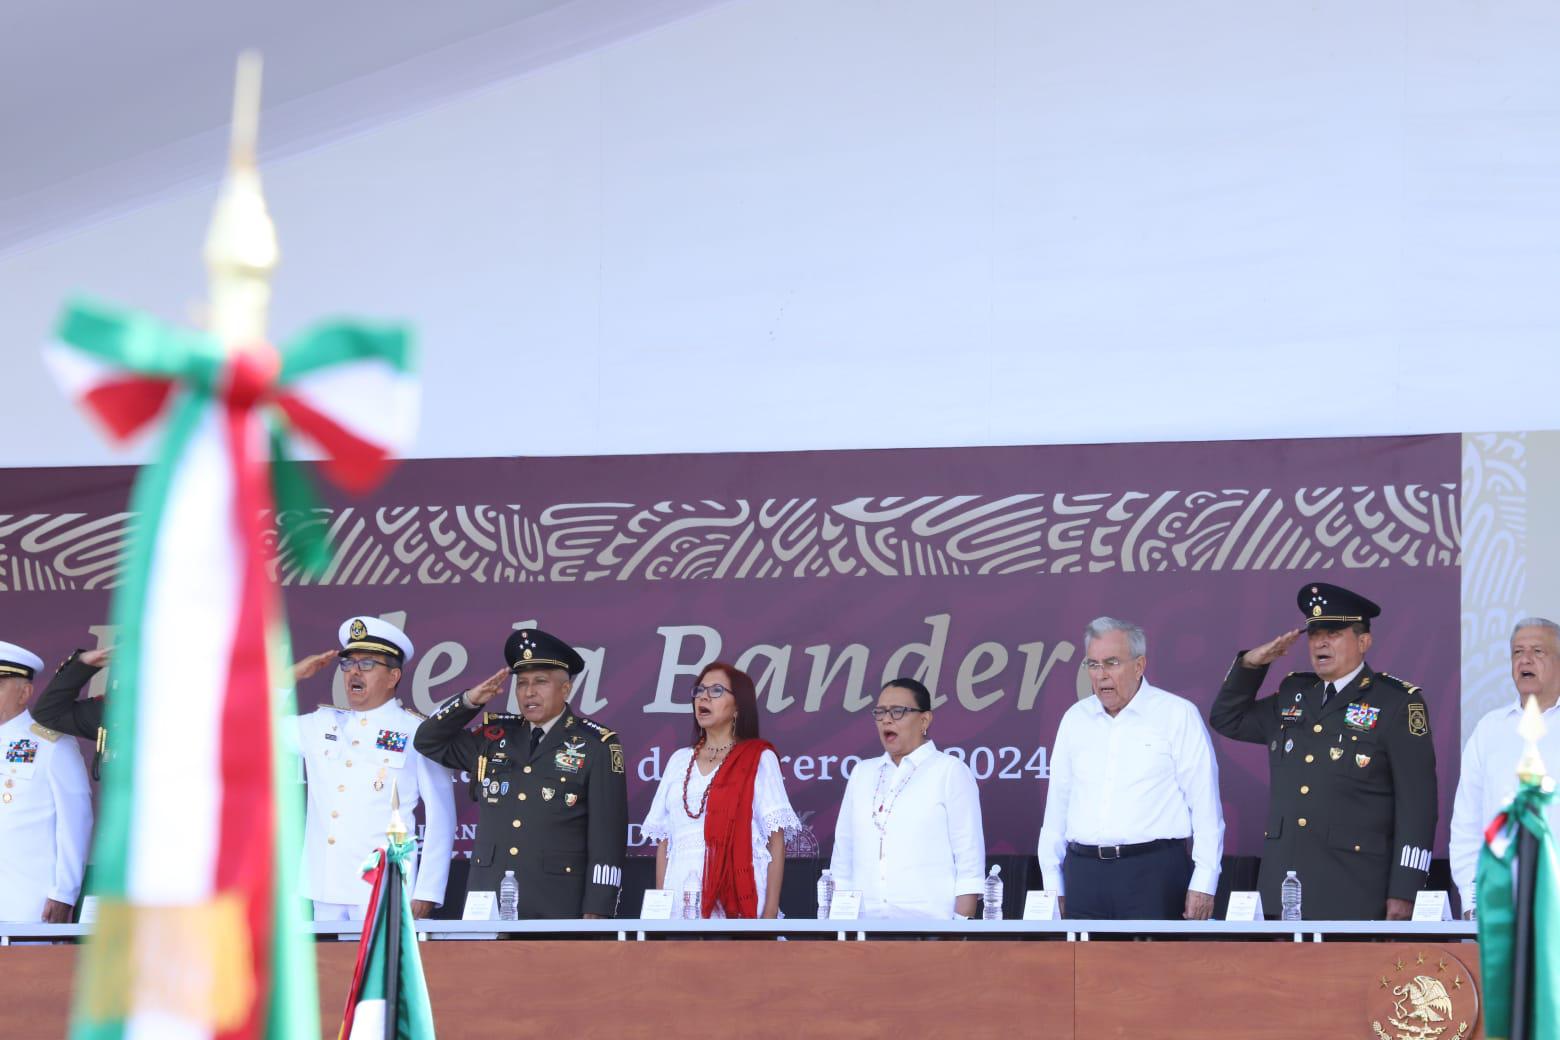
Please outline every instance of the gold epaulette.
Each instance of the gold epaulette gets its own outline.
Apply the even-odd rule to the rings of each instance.
[[[1421,691],[1421,687],[1413,684],[1405,680],[1387,673],[1378,671],[1373,673],[1378,677],[1400,687],[1410,696]]]
[[[56,731],[44,726],[40,723],[34,722],[31,726],[31,732],[48,742],[52,743],[58,740],[62,734]]]
[[[602,742],[607,742],[616,735],[614,731],[591,719],[581,716],[577,716],[582,725],[589,727],[598,733],[599,737]]]

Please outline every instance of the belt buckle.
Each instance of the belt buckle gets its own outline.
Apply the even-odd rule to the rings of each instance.
[[[1110,860],[1117,860],[1121,858],[1121,848],[1118,844],[1117,846],[1098,846],[1098,853],[1099,859],[1107,861]],[[1111,851],[1112,855],[1106,855],[1107,850]]]

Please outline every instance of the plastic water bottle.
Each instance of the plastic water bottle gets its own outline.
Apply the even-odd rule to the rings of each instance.
[[[828,919],[836,884],[830,869],[824,869],[817,883],[817,919]]]
[[[982,916],[984,920],[1001,920],[1003,916],[1002,911],[1004,886],[1000,876],[1000,865],[993,865],[984,883]]]
[[[1302,920],[1302,886],[1295,870],[1289,870],[1281,885],[1281,919],[1285,921],[1297,921]]]
[[[682,898],[681,918],[687,920],[697,920],[702,918],[701,898],[702,896],[700,876],[697,872],[690,871],[686,876],[681,890]]]
[[[514,921],[518,919],[518,883],[513,870],[506,870],[499,889],[499,920]]]

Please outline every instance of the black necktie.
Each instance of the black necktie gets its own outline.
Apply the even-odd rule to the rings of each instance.
[[[1324,693],[1323,706],[1324,708],[1336,693],[1334,685],[1328,681],[1325,686]]]
[[[540,728],[533,726],[531,730],[530,743],[530,754],[534,756],[538,748],[544,734]]]

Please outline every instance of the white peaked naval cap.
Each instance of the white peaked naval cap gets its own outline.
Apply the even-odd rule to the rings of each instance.
[[[13,643],[0,641],[0,678],[18,676],[29,679],[33,678],[36,672],[43,669],[44,661],[35,654]]]
[[[341,657],[351,652],[371,652],[385,654],[401,658],[403,662],[410,660],[414,651],[413,645],[403,631],[388,622],[369,615],[360,615],[343,622],[339,630],[339,639],[341,646]]]

